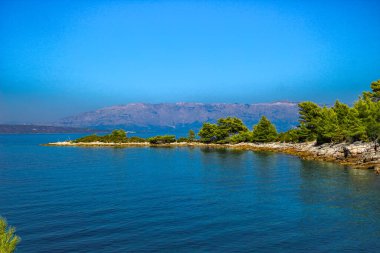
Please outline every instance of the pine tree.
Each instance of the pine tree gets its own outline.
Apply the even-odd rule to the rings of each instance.
[[[8,227],[8,225],[5,219],[1,217],[0,218],[0,252],[3,253],[13,253],[16,249],[17,244],[21,241],[21,240],[19,236],[15,235],[15,228],[13,227]]]
[[[189,130],[188,135],[188,140],[190,141],[194,141],[195,139],[195,132],[193,130]]]
[[[218,128],[225,138],[230,136],[233,135],[237,134],[241,132],[245,132],[249,131],[242,121],[242,120],[236,117],[225,117],[227,118],[222,118],[217,121],[217,124]]]
[[[359,113],[355,108],[351,108],[347,105],[338,101],[337,100],[332,108],[336,113],[340,131],[343,136],[343,140],[351,142],[360,140],[365,138],[366,134],[365,127],[359,118]]]
[[[316,139],[317,137],[317,127],[320,123],[319,122],[321,119],[321,107],[316,104],[312,102],[306,101],[308,102],[303,102],[298,104],[300,117],[299,124],[300,122],[299,129],[299,141],[303,142],[306,141],[311,141]]]
[[[344,136],[340,128],[339,127],[337,114],[333,109],[325,107],[323,107],[320,113],[320,117],[317,126],[316,125],[317,143],[320,144],[330,142],[340,142],[344,140]]]
[[[277,131],[274,125],[264,116],[263,115],[258,124],[253,127],[253,129],[252,138],[253,142],[268,142],[275,141],[277,137]]]
[[[372,99],[373,97],[367,96],[367,93],[363,93],[363,96],[359,98],[359,100],[354,104],[354,108],[358,113],[358,117],[362,123],[363,127],[365,128],[366,136],[362,140],[367,141],[369,140],[378,143],[380,138],[380,101],[376,101]]]
[[[221,139],[222,137],[219,130],[217,125],[215,124],[208,123],[204,123],[198,134],[201,138],[201,142],[209,143],[211,142],[215,142]]]
[[[378,81],[375,81],[371,83],[372,95],[373,100],[376,102],[380,101],[380,80],[376,80]]]
[[[224,143],[228,142],[228,138],[234,135],[245,132],[249,131],[247,127],[246,127],[241,119],[234,117],[228,117],[224,118],[220,118],[217,122],[217,124],[204,123],[198,134],[201,138],[201,141],[207,143],[213,142]]]

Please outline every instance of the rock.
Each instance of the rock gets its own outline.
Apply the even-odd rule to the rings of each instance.
[[[347,158],[350,154],[351,156],[351,151],[346,147],[344,145],[343,150],[344,158]]]

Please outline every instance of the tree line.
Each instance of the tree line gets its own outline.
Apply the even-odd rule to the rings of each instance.
[[[296,127],[285,132],[277,133],[275,126],[263,115],[258,124],[254,126],[252,132],[247,128],[240,119],[233,117],[229,117],[218,120],[216,124],[204,123],[198,134],[201,142],[210,143],[228,143],[251,142],[271,142],[275,141],[296,143],[300,142],[317,141],[318,144],[363,141],[367,142],[372,141],[378,144],[380,137],[380,80],[371,83],[371,92],[363,92],[357,101],[351,107],[337,100],[332,107],[320,106],[313,102],[308,101],[299,103],[299,125]]]
[[[195,142],[223,144],[231,143],[252,142],[259,143],[272,142],[276,141],[297,143],[311,141],[315,141],[319,144],[362,141],[367,142],[372,141],[379,144],[380,136],[380,80],[371,83],[371,91],[362,93],[358,100],[351,106],[338,101],[331,107],[321,106],[313,102],[308,101],[299,103],[299,125],[296,127],[285,132],[278,133],[275,126],[263,115],[260,120],[250,131],[242,120],[236,117],[228,117],[219,119],[216,123],[204,123],[198,133],[199,139],[196,139],[196,135],[194,131],[190,130],[188,136],[176,139],[174,135],[157,136],[145,139],[138,137],[127,137],[125,130],[114,130],[111,134],[103,136],[92,135],[83,137],[76,140],[73,142],[113,142],[117,143],[140,142],[149,142],[152,144],[164,144],[176,142]]]

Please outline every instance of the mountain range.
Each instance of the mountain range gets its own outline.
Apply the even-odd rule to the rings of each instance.
[[[113,129],[118,127],[130,130],[169,129],[199,129],[203,122],[216,122],[218,118],[230,116],[237,117],[243,120],[246,125],[250,128],[264,115],[274,123],[279,131],[283,131],[291,128],[297,125],[298,115],[298,108],[297,103],[289,102],[258,103],[254,104],[224,103],[189,103],[181,102],[179,103],[161,103],[157,104],[143,103],[131,103],[123,105],[112,106],[99,109],[64,118],[55,123],[55,125],[70,127],[88,127],[100,129]]]

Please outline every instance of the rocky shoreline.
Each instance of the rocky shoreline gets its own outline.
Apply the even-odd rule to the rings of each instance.
[[[44,144],[47,146],[71,146],[94,147],[134,147],[138,146],[143,147],[155,146],[178,147],[189,147],[194,146],[199,147],[222,148],[228,148],[244,150],[263,151],[280,152],[298,156],[303,159],[312,160],[328,161],[351,166],[355,168],[369,169],[373,169],[376,173],[380,173],[380,147],[375,152],[375,144],[363,142],[348,143],[330,144],[316,145],[315,142],[299,143],[281,143],[277,142],[273,143],[250,143],[228,144],[206,144],[197,142],[185,143],[187,142],[164,144],[150,144],[149,142],[135,143],[114,143],[92,142],[81,142],[77,143],[69,141]]]

